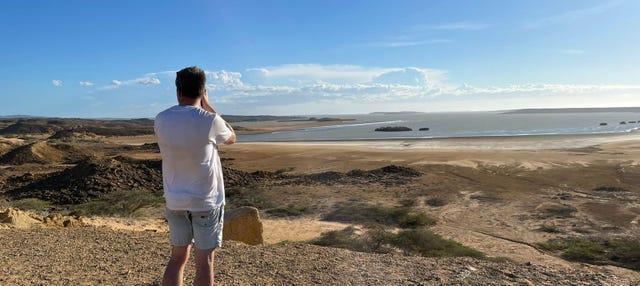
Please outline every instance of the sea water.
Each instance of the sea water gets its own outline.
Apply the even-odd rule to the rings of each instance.
[[[308,128],[297,130],[239,136],[238,140],[248,142],[320,141],[325,140],[333,141],[352,140],[415,139],[501,136],[594,134],[631,132],[640,128],[640,113],[622,112],[564,113],[515,113],[493,112],[458,112],[456,113],[414,113],[350,115],[330,116],[345,119],[354,119],[341,124],[329,126]],[[406,126],[414,131],[390,132],[373,131],[377,128],[387,126]],[[419,131],[420,128],[429,128],[429,131]],[[322,115],[314,117],[327,117]],[[263,124],[275,124],[267,122]]]

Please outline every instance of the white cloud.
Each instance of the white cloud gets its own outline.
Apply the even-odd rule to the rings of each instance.
[[[238,87],[243,85],[243,82],[241,80],[242,74],[238,72],[230,72],[223,70],[221,71],[206,71],[208,85],[213,87],[222,86],[229,86]]]
[[[579,94],[603,92],[630,91],[640,91],[640,85],[608,85],[564,84],[527,84],[487,87],[474,87],[467,84],[463,84],[454,90],[448,91],[453,95],[469,95],[494,94],[515,95],[529,93],[537,93],[542,95],[559,94]]]
[[[423,70],[416,68],[406,68],[398,70],[392,71],[380,75],[373,79],[373,83],[388,84],[410,85],[417,86],[427,86],[429,82],[428,81],[427,72]]]
[[[161,84],[160,80],[158,78],[154,77],[143,77],[145,78],[140,78],[135,80],[136,83],[144,85],[156,85]],[[127,82],[126,82],[123,84],[131,84]]]
[[[247,69],[245,73],[245,82],[258,84],[279,85],[300,85],[326,82],[331,83],[341,83],[370,82],[375,76],[388,70],[381,68],[369,68],[352,65],[330,65],[308,64],[291,64],[287,65]]]
[[[93,82],[87,81],[81,81],[78,83],[82,86],[93,86],[94,84]]]
[[[308,85],[328,83],[337,85],[366,84],[374,83],[375,79],[386,73],[400,71],[405,68],[389,68],[367,67],[352,65],[331,65],[309,64],[295,64],[247,69],[242,75],[243,83],[251,85],[286,86],[298,87]],[[433,69],[418,69],[423,73],[430,75],[434,81],[438,81],[446,72]],[[403,84],[404,80],[396,84]]]
[[[145,74],[145,77],[161,77],[166,76],[175,77],[177,71],[169,70],[171,71],[166,71],[149,73]]]
[[[150,76],[149,75],[142,77],[124,81],[116,80],[112,80],[109,85],[100,87],[99,89],[102,90],[107,90],[119,88],[126,86],[137,85],[142,85],[146,86],[153,85],[160,85],[162,82],[155,76]]]
[[[396,107],[401,110],[400,106],[413,106],[432,111],[463,110],[484,110],[528,107],[533,106],[571,106],[568,102],[579,103],[585,106],[600,106],[603,98],[627,98],[622,102],[629,103],[629,95],[640,95],[640,85],[593,85],[561,84],[527,84],[487,87],[478,87],[465,84],[454,86],[439,82],[431,83],[427,70],[415,68],[398,68],[381,74],[368,82],[343,84],[329,83],[321,83],[297,85],[246,85],[217,89],[212,94],[218,102],[237,107],[246,105],[263,108],[279,108],[287,106],[310,104],[316,106],[329,106],[327,102],[341,102],[344,108],[369,105],[373,111],[375,106],[383,106]],[[309,114],[331,113],[331,110],[313,110],[307,108]],[[301,110],[292,110],[287,114],[298,114]],[[260,69],[265,75],[271,72],[267,69]],[[636,100],[636,105],[640,105],[640,100]]]
[[[610,1],[594,6],[586,8],[572,10],[539,19],[534,20],[529,22],[524,25],[524,28],[529,29],[536,29],[553,25],[560,24],[560,23],[573,21],[590,16],[602,14],[615,7],[619,5],[622,1]]]
[[[206,71],[208,80],[207,87],[214,103],[229,112],[249,114],[265,113],[276,114],[318,114],[368,112],[383,109],[389,111],[411,110],[428,111],[492,110],[534,107],[580,107],[614,105],[640,106],[640,85],[553,84],[524,84],[493,86],[476,86],[468,84],[453,84],[446,80],[447,71],[413,67],[370,67],[351,65],[292,64],[287,65],[251,68],[243,71]],[[162,95],[172,94],[174,73],[149,73],[145,77],[123,81],[113,81],[112,85],[96,91],[112,88],[131,88],[145,82],[162,86],[167,92]]]
[[[63,82],[60,80],[52,80],[52,85],[56,87],[60,87],[63,86]]]

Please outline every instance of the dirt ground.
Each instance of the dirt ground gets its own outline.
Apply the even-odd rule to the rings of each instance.
[[[633,285],[634,281],[607,271],[580,266],[569,268],[561,268],[533,263],[522,264],[507,262],[498,263],[467,258],[452,258],[444,259],[361,253],[340,249],[293,243],[261,246],[248,246],[228,241],[221,250],[217,251],[215,272],[217,285]],[[81,227],[77,228],[35,228],[23,230],[0,230],[3,246],[0,251],[3,262],[0,266],[0,285],[160,285],[161,277],[168,255],[168,234],[149,231],[115,231],[105,228]],[[194,268],[192,260],[186,269],[185,281],[193,281]]]
[[[223,165],[253,176],[251,172],[275,172],[281,176],[255,177],[258,183],[242,185],[243,192],[254,192],[266,204],[262,211],[266,246],[250,247],[230,242],[218,254],[217,279],[224,285],[322,284],[385,285],[633,285],[640,280],[639,272],[612,266],[598,266],[569,262],[536,247],[536,243],[550,239],[575,236],[638,236],[640,232],[640,142],[636,133],[620,137],[537,137],[512,139],[487,138],[426,141],[325,142],[307,143],[244,143],[221,147]],[[0,233],[4,246],[0,251],[4,263],[0,267],[0,285],[96,285],[156,285],[168,254],[166,229],[160,208],[147,211],[137,219],[100,217],[87,218],[90,227],[64,228],[2,229]],[[407,200],[414,200],[416,208],[437,219],[433,230],[439,234],[481,251],[492,257],[506,257],[512,262],[497,263],[466,258],[440,259],[358,253],[345,250],[318,247],[303,243],[325,231],[342,229],[349,224],[323,221],[323,216],[341,202],[355,201],[396,206]],[[153,143],[153,135],[132,137],[113,137],[101,143],[81,143],[98,157],[124,156],[143,160],[159,160],[156,147],[142,143]],[[27,186],[32,182],[75,166],[68,163],[27,163],[22,165],[3,165],[0,171],[0,185],[4,190]],[[372,170],[390,165],[408,167],[421,173],[418,177],[399,178],[406,181],[364,181],[345,175],[352,170]],[[303,205],[309,210],[303,215],[281,218],[270,215],[267,211],[273,205]],[[8,146],[5,152],[29,143],[16,140],[4,140]],[[601,192],[597,187],[620,187],[620,192]],[[327,182],[328,175],[342,176],[339,182]],[[437,198],[442,204],[434,206],[427,202]],[[237,194],[238,188],[231,186],[228,194]]]

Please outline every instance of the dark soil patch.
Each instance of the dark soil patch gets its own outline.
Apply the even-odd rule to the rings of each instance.
[[[593,191],[598,192],[612,193],[617,192],[627,192],[629,191],[621,187],[611,186],[600,186],[595,188],[594,187]]]
[[[122,146],[122,150],[127,151],[146,151],[154,153],[160,153],[159,145],[156,143],[145,143],[141,145],[128,145]]]
[[[36,181],[25,186],[10,190],[6,193],[15,199],[30,198],[36,198],[58,204],[78,204],[102,198],[108,193],[119,191],[144,190],[153,193],[160,193],[162,189],[162,182],[160,168],[160,161],[138,161],[120,157],[112,159],[90,159],[82,161],[74,167],[53,174],[41,180]]]
[[[440,207],[445,205],[448,203],[446,199],[439,197],[434,197],[436,198],[431,198],[426,200],[425,203],[426,205],[434,207]]]
[[[401,185],[410,183],[412,178],[419,177],[423,173],[411,168],[393,165],[389,165],[381,168],[367,171],[358,169],[352,170],[346,173],[331,171],[307,175],[297,176],[296,183],[305,185],[316,184],[332,185],[337,184],[345,184],[356,185],[378,183],[388,186]]]
[[[264,171],[246,172],[226,167],[223,166],[223,176],[225,184],[225,187],[238,187],[249,186],[268,183],[272,180],[281,177],[271,172]]]

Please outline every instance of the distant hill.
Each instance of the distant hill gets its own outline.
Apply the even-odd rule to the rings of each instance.
[[[640,107],[613,107],[609,108],[552,108],[530,109],[522,109],[514,110],[503,112],[503,114],[530,114],[553,113],[596,113],[615,112],[636,113],[640,113]]]
[[[72,132],[97,135],[106,136],[129,136],[153,134],[153,120],[144,118],[121,120],[104,120],[90,119],[68,118],[24,118],[20,119],[4,119],[0,120],[0,135],[51,134],[64,130],[68,130]]]
[[[229,122],[248,122],[271,121],[278,121],[299,120],[304,120],[308,119],[307,117],[297,116],[283,116],[261,115],[223,115],[224,119]]]
[[[0,115],[0,119],[15,119],[32,118],[41,118],[40,116],[22,115]]]

